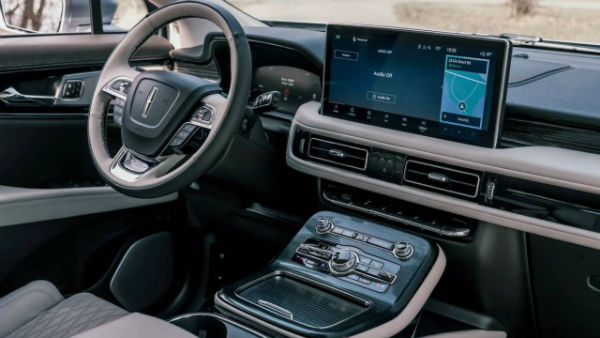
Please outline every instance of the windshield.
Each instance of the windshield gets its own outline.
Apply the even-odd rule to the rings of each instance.
[[[600,43],[600,0],[429,0],[227,0],[233,5],[255,17],[267,21],[284,21],[310,23],[346,23],[386,25],[470,33],[493,34],[510,33],[520,35],[539,36],[546,40],[555,40]]]

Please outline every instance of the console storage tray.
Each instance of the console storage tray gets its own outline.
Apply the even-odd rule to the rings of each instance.
[[[314,328],[325,328],[333,326],[349,319],[368,309],[370,303],[346,294],[336,293],[304,280],[289,274],[275,273],[266,276],[239,288],[236,293],[242,298],[265,310],[300,324]]]

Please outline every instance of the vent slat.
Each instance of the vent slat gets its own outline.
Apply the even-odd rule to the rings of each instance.
[[[366,170],[368,159],[368,150],[364,148],[318,138],[310,138],[308,155],[313,159],[325,162],[346,168],[350,168],[363,171]]]
[[[449,194],[457,195],[472,198],[476,197],[479,191],[479,186],[481,178],[479,174],[464,170],[455,169],[447,166],[412,160],[407,160],[404,174],[404,180],[408,185],[412,185],[420,187],[425,187],[436,190],[445,192]]]

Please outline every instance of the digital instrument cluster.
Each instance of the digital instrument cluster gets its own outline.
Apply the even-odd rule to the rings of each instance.
[[[509,40],[425,31],[336,25],[328,25],[322,114],[393,129],[487,147],[496,147],[505,96],[509,58],[511,47]]]
[[[321,78],[317,75],[311,72],[298,68],[286,66],[275,66],[266,66],[260,67],[255,70],[253,81],[253,90],[251,100],[262,93],[273,91],[279,91],[281,94],[281,101],[277,110],[286,113],[294,114],[299,106],[304,103],[310,101],[321,101]]]

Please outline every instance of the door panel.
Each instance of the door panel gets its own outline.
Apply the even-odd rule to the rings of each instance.
[[[77,113],[65,113],[59,116],[45,116],[51,113],[13,113],[9,117],[7,113],[0,113],[0,155],[4,164],[0,166],[0,184],[19,187],[38,188],[69,187],[76,186],[96,186],[104,184],[97,172],[90,157],[87,139],[87,115],[82,112]],[[118,139],[118,130],[111,127],[111,139]]]
[[[114,48],[120,41],[125,34],[70,34],[43,36],[4,37],[0,39],[0,73],[5,74],[48,70],[69,69],[87,67],[101,68]],[[132,58],[132,62],[146,62],[166,59],[172,47],[168,40],[156,35],[145,42]]]
[[[0,39],[0,271],[0,296],[33,280],[46,279],[56,284],[63,293],[67,294],[89,290],[112,301],[107,285],[123,253],[133,241],[158,231],[178,232],[187,222],[176,194],[154,199],[137,199],[126,196],[105,185],[97,173],[90,156],[87,135],[87,116],[91,97],[98,74],[112,50],[122,38],[124,34],[89,35],[91,34],[10,37]],[[140,48],[131,61],[135,65],[163,65],[172,47],[167,40],[154,35]],[[83,81],[81,97],[64,99],[62,93],[68,80]],[[116,150],[120,145],[120,131],[114,124],[108,123],[109,146]],[[26,97],[21,101],[10,99],[12,93],[35,95],[36,101]],[[180,268],[175,274],[184,273]]]

